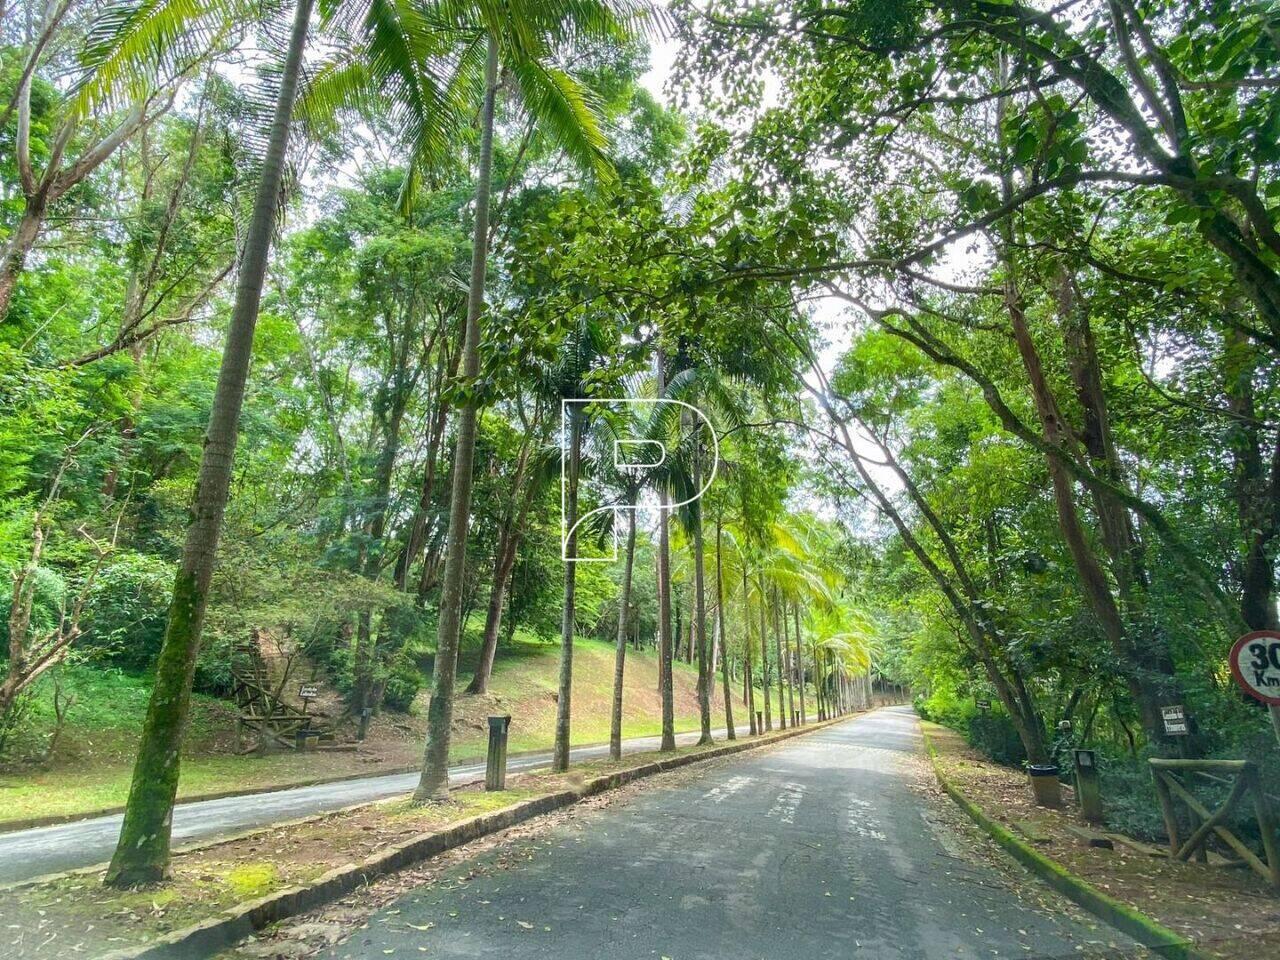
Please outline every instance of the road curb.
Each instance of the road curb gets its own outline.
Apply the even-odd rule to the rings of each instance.
[[[944,792],[1003,849],[1046,884],[1104,922],[1160,955],[1175,960],[1213,960],[1210,956],[1198,950],[1192,942],[1130,906],[1106,894],[1066,869],[1063,865],[1037,851],[1012,832],[993,820],[948,780],[941,769],[936,748],[922,725],[921,731],[933,771]]]
[[[766,738],[733,742],[699,753],[674,756],[594,777],[575,789],[545,795],[464,820],[440,831],[418,835],[360,861],[338,866],[305,885],[287,887],[258,899],[235,906],[218,915],[144,945],[116,950],[101,956],[98,960],[201,960],[275,922],[320,906],[376,879],[485,836],[638,780],[696,763],[773,745],[791,738],[820,730],[864,714],[852,714],[774,733]]]

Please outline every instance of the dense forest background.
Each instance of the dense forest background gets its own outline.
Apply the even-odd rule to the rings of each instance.
[[[1276,734],[1264,709],[1233,686],[1225,655],[1238,634],[1277,626],[1276,571],[1280,518],[1279,12],[1267,3],[1084,0],[1057,5],[916,0],[829,5],[801,2],[614,6],[609,29],[553,30],[529,13],[538,46],[495,45],[493,83],[484,83],[486,5],[373,2],[315,12],[291,122],[212,585],[191,680],[198,695],[229,697],[236,648],[260,636],[286,646],[342,698],[336,720],[352,725],[363,711],[424,714],[437,664],[462,425],[475,416],[474,471],[458,570],[459,699],[484,696],[493,660],[532,643],[557,644],[570,664],[575,635],[699,665],[700,717],[783,684],[816,702],[871,679],[914,689],[919,709],[1006,763],[1058,761],[1082,743],[1102,752],[1114,823],[1149,837],[1161,829],[1144,757],[1177,754],[1254,758],[1280,792]],[[0,748],[14,771],[60,762],[50,740],[97,689],[150,683],[165,638],[241,274],[297,8],[224,6],[38,0],[0,4],[0,564],[13,578],[0,597],[7,674],[0,688]],[[707,496],[679,510],[658,510],[702,486],[712,440],[694,418],[601,402],[563,418],[562,399],[681,399],[708,416],[721,459]],[[661,438],[674,456],[648,475],[616,467],[615,439]],[[560,520],[567,474],[577,517],[604,507],[579,531],[577,551],[617,562],[563,564]],[[652,46],[677,64],[664,99],[642,85]],[[1185,704],[1197,731],[1183,742],[1164,736],[1159,707]],[[479,331],[474,371],[464,362],[470,322]]]

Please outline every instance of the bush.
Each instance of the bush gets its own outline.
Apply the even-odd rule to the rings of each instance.
[[[401,656],[396,658],[391,666],[383,694],[383,705],[392,712],[407,713],[414,701],[422,683],[422,674],[414,663],[406,657]]]
[[[85,635],[78,643],[83,650],[98,653],[114,665],[132,672],[145,672],[153,666],[162,644],[174,579],[174,565],[155,557],[130,551],[120,551],[99,572],[89,595],[84,623]]]
[[[976,713],[969,718],[967,737],[969,744],[996,762],[1010,766],[1021,766],[1026,762],[1027,756],[1021,740],[1011,719],[1003,712]]]
[[[54,570],[44,567],[37,567],[34,574],[34,591],[29,631],[29,635],[37,637],[50,632],[58,625],[61,607],[66,602],[67,586],[63,578]],[[15,571],[0,567],[0,658],[7,658],[9,646],[9,621],[12,603],[12,576]]]

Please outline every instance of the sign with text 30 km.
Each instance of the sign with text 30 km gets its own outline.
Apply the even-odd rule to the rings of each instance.
[[[1230,653],[1230,666],[1234,677],[1239,686],[1252,697],[1271,705],[1280,706],[1280,631],[1262,630],[1246,634],[1236,641]]]

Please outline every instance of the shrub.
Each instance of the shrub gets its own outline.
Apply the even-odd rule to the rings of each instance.
[[[969,743],[977,750],[999,763],[1011,766],[1020,766],[1026,762],[1027,758],[1025,750],[1012,720],[1002,712],[976,713],[969,718],[967,736]]]
[[[174,579],[174,565],[156,557],[130,551],[120,551],[100,570],[94,583],[86,606],[85,635],[78,643],[83,650],[98,653],[114,665],[133,672],[144,672],[152,667],[162,644]]]
[[[29,636],[39,636],[53,630],[57,626],[62,605],[67,601],[67,587],[63,577],[53,570],[45,567],[37,567],[34,576],[34,591],[29,629]],[[11,612],[13,583],[12,578],[14,571],[0,567],[0,657],[7,658],[9,646],[9,620]]]
[[[389,710],[402,713],[407,713],[414,701],[422,683],[422,675],[417,666],[408,658],[400,656],[392,663],[383,693],[383,704]]]

